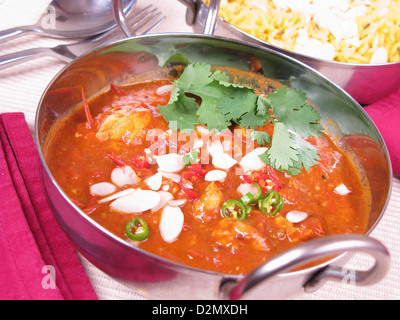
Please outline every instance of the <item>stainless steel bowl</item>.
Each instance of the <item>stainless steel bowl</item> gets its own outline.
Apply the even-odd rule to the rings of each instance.
[[[342,88],[361,104],[370,104],[377,101],[382,98],[387,96],[400,88],[400,62],[387,63],[383,64],[362,64],[338,62],[315,58],[279,48],[252,36],[218,17],[214,34],[220,36],[239,40],[259,45],[283,53],[301,61],[319,71]],[[186,23],[192,26],[195,32],[200,33],[203,31],[208,14],[208,8],[202,0],[179,0],[188,7],[186,15]]]
[[[347,281],[359,285],[373,284],[383,278],[389,267],[389,253],[381,243],[365,235],[333,236],[311,241],[277,256],[247,276],[234,276],[201,270],[172,262],[144,251],[117,237],[97,223],[79,209],[66,195],[55,180],[46,163],[45,156],[47,143],[59,121],[78,105],[82,103],[80,94],[75,95],[63,88],[82,86],[88,98],[108,87],[111,82],[121,86],[135,79],[143,78],[148,71],[155,75],[171,56],[185,56],[192,62],[205,62],[249,71],[248,57],[255,56],[262,62],[266,76],[277,80],[289,86],[304,90],[311,101],[320,111],[327,126],[337,138],[337,142],[348,144],[352,137],[362,135],[366,142],[357,147],[357,154],[372,153],[382,164],[378,166],[368,166],[368,158],[360,167],[371,187],[374,205],[371,211],[369,235],[385,210],[390,192],[392,175],[391,166],[387,150],[380,134],[369,117],[353,99],[336,85],[309,67],[291,58],[271,50],[217,37],[188,34],[158,34],[131,38],[113,43],[78,58],[56,75],[43,94],[38,107],[35,124],[37,146],[41,159],[43,184],[56,219],[62,228],[80,252],[93,264],[116,279],[134,288],[138,293],[153,298],[179,299],[250,298],[254,299],[283,298],[300,290],[312,291],[316,289],[327,280]],[[358,251],[370,253],[376,261],[369,270],[361,271],[342,269],[343,264],[353,253]],[[297,271],[289,271],[301,264],[330,256],[328,259]],[[379,169],[379,183],[368,177]]]

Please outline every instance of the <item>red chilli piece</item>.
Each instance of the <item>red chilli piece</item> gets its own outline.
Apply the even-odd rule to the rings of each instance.
[[[111,160],[118,166],[124,166],[128,165],[127,162],[126,162],[119,157],[111,154],[109,153],[108,152],[107,157]]]
[[[179,180],[179,185],[184,192],[192,199],[198,199],[199,197],[196,193],[189,189],[185,184],[184,179],[189,180],[193,177],[197,176],[196,175],[194,172],[190,171],[186,171],[181,174],[180,182]]]
[[[126,96],[127,94],[126,92],[114,84],[111,84],[110,86],[111,90],[112,90],[117,94],[121,96]]]
[[[81,87],[81,91],[83,104],[86,117],[87,121],[87,125],[89,129],[93,129],[95,128],[95,124],[90,112],[89,104],[88,104],[85,93],[83,87]]]
[[[147,160],[146,154],[142,153],[144,154],[135,154],[133,158],[134,165],[139,168],[149,168],[150,166],[150,164]]]
[[[202,164],[200,163],[193,163],[189,166],[189,170],[195,173],[197,176],[204,177],[206,174],[207,173],[205,169],[202,168]]]
[[[279,191],[281,188],[282,187],[279,179],[276,172],[271,166],[267,165],[267,173],[270,179],[273,181],[274,185],[273,190],[275,191]]]
[[[258,171],[253,171],[249,174],[245,175],[242,176],[245,182],[250,184],[254,182],[258,183],[262,188],[266,188],[266,180],[271,180],[274,184],[273,188],[271,188],[275,191],[279,191],[282,187],[279,179],[276,172],[272,167],[267,165],[267,173],[262,172]]]

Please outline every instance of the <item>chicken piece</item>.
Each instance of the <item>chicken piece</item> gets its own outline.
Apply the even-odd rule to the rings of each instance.
[[[146,109],[142,108],[139,110],[118,110],[107,117],[101,125],[96,135],[97,139],[102,142],[108,140],[122,140],[129,145],[138,143],[141,138],[145,137],[146,131],[143,129],[148,126],[151,121],[151,112]]]
[[[202,222],[206,222],[216,218],[219,216],[220,209],[224,202],[224,197],[222,193],[217,186],[216,182],[211,182],[207,187],[204,192],[201,196],[200,199],[195,202],[194,207],[194,212],[193,214],[196,219]]]
[[[268,218],[269,224],[266,228],[266,236],[269,238],[281,239],[286,236],[290,242],[295,243],[301,242],[324,235],[324,231],[320,222],[318,218],[309,217],[304,221],[300,223],[292,223],[286,218],[280,215]]]
[[[253,249],[263,251],[269,251],[270,249],[269,243],[266,238],[262,236],[260,232],[245,222],[229,218],[224,218],[219,222],[217,226],[214,230],[212,234],[213,239],[221,246],[226,247],[231,247],[234,253],[239,249],[241,245],[247,246],[251,246]]]

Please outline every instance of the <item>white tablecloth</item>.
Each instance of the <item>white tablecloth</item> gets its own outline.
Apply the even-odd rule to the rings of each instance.
[[[297,299],[400,299],[400,245],[399,215],[400,213],[400,178],[395,175],[390,201],[386,211],[378,226],[374,230],[371,235],[385,244],[391,254],[392,261],[390,270],[384,280],[377,284],[367,287],[356,287],[340,283],[328,282],[320,289],[312,294],[301,293],[292,298]],[[53,57],[45,57],[0,71],[0,113],[7,112],[24,112],[28,123],[33,133],[34,120],[36,109],[42,93],[50,81],[65,64]],[[0,30],[21,25],[34,24],[47,6],[50,0],[18,0],[0,0]],[[100,299],[146,299],[140,293],[132,291],[114,280],[81,257],[82,263],[97,294]],[[143,7],[149,3],[154,4],[169,18],[152,33],[168,32],[192,32],[191,28],[185,24],[185,8],[178,0],[138,0],[137,7]],[[34,35],[27,35],[0,45],[0,55],[33,47],[46,46],[53,46],[65,41],[50,39]],[[360,254],[355,256],[346,266],[345,268],[368,269],[371,262],[370,258]]]

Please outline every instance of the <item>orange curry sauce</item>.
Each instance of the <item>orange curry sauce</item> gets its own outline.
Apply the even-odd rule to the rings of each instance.
[[[353,164],[328,136],[308,140],[318,148],[321,160],[307,172],[303,170],[300,174],[292,177],[285,173],[275,172],[279,186],[271,178],[266,167],[245,177],[237,171],[238,164],[226,170],[228,176],[222,181],[205,181],[204,174],[190,177],[191,192],[198,197],[193,198],[183,191],[178,182],[163,176],[161,189],[172,194],[183,213],[184,221],[177,240],[167,242],[162,238],[159,225],[163,209],[146,211],[138,213],[126,213],[110,209],[110,201],[102,203],[98,201],[106,196],[92,195],[89,186],[104,182],[111,182],[111,173],[116,167],[130,166],[138,177],[135,186],[117,186],[115,192],[130,188],[150,189],[144,180],[158,172],[158,165],[154,161],[150,164],[143,155],[148,155],[152,145],[160,141],[158,136],[149,139],[148,133],[155,128],[159,134],[169,132],[168,125],[159,112],[157,106],[168,104],[170,91],[156,93],[157,89],[171,83],[167,79],[139,83],[121,88],[112,87],[108,91],[89,101],[90,109],[95,128],[89,128],[82,108],[61,124],[48,147],[46,161],[57,182],[70,198],[90,217],[119,237],[161,257],[198,268],[231,274],[246,274],[272,256],[302,242],[327,235],[349,233],[365,233],[370,212],[365,191]],[[281,212],[274,216],[265,215],[255,206],[243,221],[223,217],[220,211],[224,202],[230,199],[240,199],[239,186],[246,183],[246,179],[252,179],[261,173],[265,180],[260,182],[265,190],[276,187],[284,202]],[[132,241],[125,233],[125,225],[136,216],[142,218],[148,223],[149,237],[142,241]],[[292,210],[307,212],[307,217],[300,222],[290,222],[285,215]],[[197,166],[205,173],[215,169],[212,163]],[[335,188],[343,184],[349,192],[344,195],[336,192]],[[174,174],[179,176],[192,169],[189,165]],[[263,128],[272,134],[270,125]],[[178,144],[178,150],[184,153],[191,150],[180,149]]]

